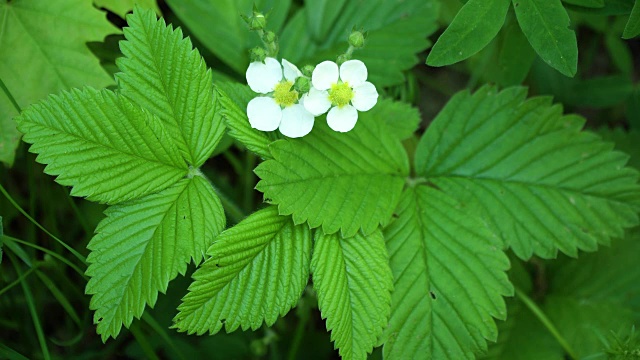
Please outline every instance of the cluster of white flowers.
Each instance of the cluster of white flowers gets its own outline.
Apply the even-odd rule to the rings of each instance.
[[[339,67],[334,61],[324,61],[316,66],[311,77],[311,86],[308,92],[301,94],[296,91],[294,85],[297,79],[303,75],[297,67],[284,58],[281,65],[275,58],[267,57],[263,62],[252,62],[246,72],[247,82],[252,90],[263,95],[253,98],[248,104],[247,109],[248,120],[253,128],[263,131],[273,131],[277,129],[286,136],[294,138],[305,136],[311,131],[316,117],[327,112],[327,122],[330,128],[339,132],[347,132],[354,128],[358,117],[358,111],[368,111],[376,104],[378,96],[375,86],[366,80],[368,75],[366,65],[361,60],[348,60]]]

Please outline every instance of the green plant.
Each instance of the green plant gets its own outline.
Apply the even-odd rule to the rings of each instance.
[[[47,231],[62,254],[38,245],[34,229],[29,230],[29,242],[4,235],[0,217],[0,245],[13,266],[1,295],[20,285],[44,359],[51,356],[37,307],[40,291],[25,280],[34,273],[80,330],[84,324],[68,294],[79,291],[70,285],[60,288],[65,271],[45,272],[60,261],[85,282],[93,321],[105,347],[121,338],[122,326],[130,329],[141,350],[136,356],[155,357],[159,346],[177,357],[187,357],[184,347],[166,334],[169,310],[151,314],[147,308],[161,307],[160,294],[179,289],[181,299],[170,325],[175,331],[199,335],[244,330],[265,331],[262,338],[243,339],[251,348],[227,356],[279,356],[277,332],[292,333],[289,358],[295,358],[316,305],[337,351],[344,359],[364,359],[379,345],[385,359],[511,358],[519,351],[524,358],[556,358],[636,354],[631,329],[640,317],[636,267],[640,198],[637,131],[584,130],[586,119],[565,111],[547,95],[528,96],[527,87],[487,85],[456,91],[422,133],[420,112],[409,104],[413,74],[406,71],[418,62],[416,54],[430,45],[425,38],[436,29],[438,1],[408,1],[404,4],[309,1],[289,18],[289,2],[258,1],[252,16],[241,18],[252,2],[167,2],[204,46],[199,51],[182,31],[157,18],[156,11],[136,7],[126,18],[114,80],[75,89],[75,81],[37,91],[62,92],[23,108],[41,97],[27,87],[15,91],[16,82],[0,69],[1,84],[22,139],[45,169],[38,169],[72,190],[64,195],[79,222],[84,217],[68,194],[107,206],[87,246],[88,256]],[[507,62],[517,49],[534,49],[548,65],[571,77],[578,71],[576,39],[561,1],[467,1],[431,50],[427,63],[440,66],[463,60],[484,48],[499,34],[501,42],[469,61],[471,82],[498,74],[501,85],[520,84],[535,60],[523,60],[512,72],[480,73],[494,55]],[[292,139],[276,131],[257,131],[246,108],[255,97],[274,98],[278,106],[308,108],[302,99],[317,80],[304,69],[294,78],[278,79],[287,92],[259,96],[235,77],[266,59],[281,57],[298,64],[314,64],[339,55],[338,63],[360,58],[381,96],[370,110],[358,112],[353,130],[338,133],[326,115],[317,115],[309,134]],[[47,6],[0,1],[0,18],[19,18],[21,6]],[[44,230],[2,186],[10,205],[2,208],[4,218],[18,216],[4,209],[14,208]],[[624,31],[627,38],[636,35],[636,4]],[[344,88],[338,109],[348,106],[358,88]],[[599,7],[601,2],[567,1],[567,8]],[[298,306],[297,329],[287,327],[288,312]],[[19,351],[2,343],[0,355],[19,358]],[[187,290],[184,281],[191,262],[197,266]],[[210,32],[205,23],[213,17],[225,23]],[[13,163],[14,134],[3,159]],[[632,156],[619,152],[602,137],[613,140]],[[258,9],[269,4],[274,9],[265,19]],[[124,14],[131,6],[119,5],[111,10]],[[514,12],[522,34],[508,19]],[[254,36],[244,28],[244,20],[260,35]],[[624,94],[631,99],[638,90],[631,86]],[[36,262],[33,250],[49,254]],[[264,47],[245,56],[261,39]],[[540,22],[555,25],[539,33]],[[367,25],[366,37],[353,26]],[[158,334],[157,342],[147,339],[149,331]],[[12,41],[0,32],[0,45]],[[83,224],[85,233],[93,233],[93,225]],[[636,114],[630,99],[626,112]],[[533,333],[545,347],[530,341]],[[268,32],[282,30],[279,39]],[[197,16],[202,8],[210,17]],[[257,201],[254,186],[263,196]],[[6,56],[8,62],[24,61]]]

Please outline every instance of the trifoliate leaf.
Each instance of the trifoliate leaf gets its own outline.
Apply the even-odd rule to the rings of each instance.
[[[4,31],[0,31],[0,77],[20,107],[24,108],[33,103],[45,98],[49,94],[85,85],[100,88],[113,84],[113,80],[101,67],[99,61],[91,52],[85,44],[91,41],[102,41],[107,35],[120,32],[106,18],[106,14],[94,8],[90,1],[82,0],[0,0],[0,18]],[[11,166],[19,138],[15,130],[15,123],[12,118],[17,114],[4,93],[0,88],[0,149],[0,160]]]
[[[29,151],[39,154],[36,160],[47,165],[45,173],[59,177],[55,180],[62,185],[73,186],[71,194],[75,196],[85,196],[90,200],[113,204],[143,196],[167,188],[186,175],[188,168],[158,118],[124,98],[108,90],[99,91],[89,88],[82,90],[75,89],[36,104],[27,109],[16,119],[19,130],[25,134],[22,140],[32,144]]]
[[[161,15],[161,12],[155,0],[94,0],[94,4],[98,7],[107,9],[124,19],[127,13],[131,12],[133,10],[135,5],[139,6],[146,9],[151,9],[155,11],[158,15]]]
[[[498,33],[504,24],[506,15],[510,5],[510,0],[469,0],[458,13],[454,19],[434,45],[427,59],[427,64],[433,66],[443,66],[453,64],[463,60],[483,49]]]
[[[228,134],[232,137],[240,142],[250,150],[257,154],[264,159],[272,158],[267,146],[272,142],[266,133],[252,128],[249,122],[246,111],[248,102],[257,95],[248,86],[233,82],[225,82],[216,84],[217,98],[221,107],[222,116],[228,129]]]
[[[124,72],[116,74],[121,93],[160,118],[171,137],[178,147],[187,161],[194,167],[200,167],[208,158],[223,135],[224,127],[220,121],[214,121],[215,103],[213,95],[212,75],[197,50],[193,49],[191,41],[183,38],[181,29],[174,30],[166,25],[163,19],[157,20],[154,11],[138,8],[126,19],[130,27],[123,29],[127,41],[119,43],[124,56],[117,60],[117,65]]]
[[[637,211],[640,206],[640,189],[637,172],[624,166],[628,157],[622,153],[611,151],[612,144],[604,142],[594,134],[581,131],[585,120],[575,115],[563,116],[561,105],[551,105],[550,99],[538,97],[525,101],[526,90],[522,88],[510,88],[498,93],[491,87],[483,87],[474,94],[463,92],[454,96],[436,118],[420,141],[415,157],[417,173],[426,177],[428,181],[466,205],[469,215],[477,215],[524,260],[535,254],[545,258],[554,258],[558,250],[575,256],[578,249],[594,251],[599,244],[607,244],[610,238],[624,235],[622,230],[638,223]]]
[[[278,140],[269,146],[273,159],[261,163],[254,171],[262,179],[255,188],[264,193],[266,202],[277,204],[281,215],[292,215],[296,225],[307,221],[312,228],[320,226],[325,233],[330,234],[340,230],[344,237],[354,236],[361,228],[366,236],[376,230],[380,224],[385,224],[391,217],[408,173],[408,159],[399,139],[391,134],[380,118],[361,117],[353,130],[347,133],[337,133],[318,121],[311,133],[303,138]]]
[[[433,0],[408,0],[400,2],[383,0],[368,0],[364,12],[363,3],[356,1],[345,1],[339,12],[329,11],[318,13],[313,12],[318,8],[318,4],[304,7],[293,16],[283,31],[280,42],[280,53],[283,58],[300,65],[315,64],[328,59],[333,59],[348,48],[347,38],[355,24],[368,32],[364,47],[354,52],[354,58],[361,60],[368,66],[369,81],[380,87],[390,86],[402,83],[405,79],[403,72],[415,66],[419,61],[417,54],[428,48],[431,44],[426,38],[438,29],[437,22],[440,3]],[[315,33],[317,20],[330,26],[330,31]],[[329,1],[327,7],[339,6],[335,1]],[[331,14],[336,16],[332,19],[318,17]],[[308,21],[313,16],[316,21]],[[316,38],[322,33],[322,38]]]
[[[513,0],[516,15],[521,28],[531,45],[546,64],[554,68],[566,76],[572,77],[577,73],[578,50],[575,32],[568,28],[570,20],[568,15],[560,0],[533,0],[523,1]]]
[[[513,290],[505,272],[509,267],[509,260],[501,249],[502,245],[499,239],[477,220],[466,213],[464,206],[439,190],[429,186],[421,185],[405,190],[396,211],[398,218],[385,229],[385,237],[390,257],[390,263],[394,276],[394,291],[392,295],[392,312],[389,326],[385,333],[384,356],[388,359],[409,359],[418,358],[441,359],[473,359],[474,355],[487,350],[486,338],[495,342],[497,336],[497,328],[492,318],[506,319],[506,307],[502,297],[512,295]]]
[[[177,0],[168,0],[167,3],[178,17],[198,39],[210,51],[231,68],[240,74],[244,74],[249,64],[249,48],[261,45],[260,37],[255,33],[250,31],[246,22],[242,19],[241,15],[250,16],[254,5],[262,12],[268,14],[267,23],[267,30],[274,31],[277,35],[289,12],[291,0],[235,0],[231,1],[209,0],[193,0],[189,1]]]
[[[314,288],[318,296],[318,304],[322,317],[326,319],[327,329],[331,331],[331,337],[343,360],[366,359],[386,325],[389,317],[391,297],[390,293],[393,288],[393,281],[383,237],[381,231],[377,230],[368,236],[364,236],[360,233],[351,238],[342,238],[339,234],[325,235],[320,231],[316,231],[315,245],[311,262],[311,269]]]
[[[175,325],[179,330],[200,335],[209,332],[214,335],[224,327],[228,333],[240,327],[244,330],[249,328],[256,330],[265,322],[269,327],[281,316],[285,314],[296,304],[308,282],[312,240],[309,228],[305,225],[294,225],[290,217],[280,216],[273,205],[251,215],[232,228],[228,229],[218,236],[207,252],[210,257],[193,275],[194,281],[178,309],[180,313],[174,319]]]
[[[96,234],[87,247],[92,251],[86,260],[91,264],[85,273],[91,277],[86,289],[86,294],[93,294],[89,308],[96,311],[94,317],[98,332],[104,341],[111,336],[115,338],[123,325],[128,328],[134,317],[140,318],[147,303],[153,308],[159,292],[165,292],[169,282],[179,274],[184,274],[191,259],[197,264],[201,261],[206,250],[225,225],[224,213],[219,200],[209,183],[199,175],[189,179],[183,179],[169,188],[142,198],[110,207],[105,212],[106,218],[101,221],[96,230]]]

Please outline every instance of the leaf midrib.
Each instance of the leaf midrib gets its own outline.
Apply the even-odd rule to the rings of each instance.
[[[547,184],[532,183],[524,181],[510,180],[487,177],[473,177],[455,174],[451,174],[449,175],[441,175],[430,177],[426,177],[427,180],[442,178],[445,179],[461,179],[472,182],[477,181],[488,181],[500,184],[512,184],[527,187],[535,187],[577,195],[587,197],[592,197],[614,203],[620,205],[626,206],[631,208],[631,205],[621,200],[608,198],[597,194],[580,192],[579,190],[558,186],[554,186]]]
[[[562,60],[563,66],[564,64],[566,70],[570,73],[572,73],[572,70],[569,64],[567,63],[566,58],[563,53],[558,46],[558,40],[550,30],[549,24],[547,23],[545,18],[540,11],[536,2],[538,0],[527,0],[525,1],[531,1],[532,8],[535,8],[537,14],[541,20],[546,32],[547,32],[552,40],[554,47]],[[570,31],[568,28],[562,28],[561,31],[565,30]],[[561,1],[557,0],[559,4],[559,2]],[[558,5],[562,6],[561,4]]]
[[[169,97],[168,87],[160,69],[156,56],[152,56],[152,61],[159,79],[163,87],[165,98],[171,109],[172,117],[179,131],[180,136],[185,145],[190,157],[189,161],[195,164],[195,155],[188,141],[187,140],[182,127],[182,123],[178,120],[177,113],[176,115],[177,110]],[[146,46],[148,46],[150,53],[156,55],[157,53],[152,50],[151,44],[153,44],[152,39],[149,38],[149,32],[152,31],[148,28],[144,18],[140,17],[144,31],[143,35],[147,42]],[[175,29],[166,28],[171,33],[167,39],[175,37],[176,33]],[[180,39],[179,43],[177,43],[176,48],[180,48],[184,39]]]
[[[122,155],[127,156],[133,157],[145,162],[150,163],[163,165],[184,172],[188,170],[185,166],[185,168],[176,166],[176,164],[163,162],[156,158],[156,160],[151,160],[143,157],[137,154],[125,152],[113,146],[104,144],[96,141],[79,136],[51,126],[50,125],[32,121],[27,121],[24,123],[29,123],[49,130],[53,132],[57,132],[73,138],[86,143],[92,144],[96,146],[106,148],[115,152]]]

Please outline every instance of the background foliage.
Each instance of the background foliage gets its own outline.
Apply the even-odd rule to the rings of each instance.
[[[368,30],[367,46],[354,55],[368,64],[369,78],[386,98],[361,116],[356,130],[340,138],[319,123],[308,137],[293,141],[250,130],[243,112],[252,94],[243,84],[249,49],[260,42],[238,15],[249,13],[254,1],[176,1],[0,0],[0,192],[0,358],[310,358],[365,358],[375,343],[372,358],[479,358],[513,359],[614,358],[640,349],[634,327],[640,319],[640,273],[635,265],[640,249],[637,215],[640,200],[635,169],[640,169],[640,91],[637,85],[640,54],[640,2],[628,0],[308,1],[256,1],[259,9],[271,9],[268,26],[280,36],[280,56],[301,65],[331,58],[347,49],[346,37],[354,25]],[[122,142],[91,131],[112,119],[145,118],[145,125],[131,134],[110,123],[109,132],[131,137]],[[85,149],[88,145],[64,134],[79,132],[92,137],[92,150],[66,163],[68,149]],[[55,111],[66,111],[82,125],[75,129],[48,121]],[[14,116],[51,94],[58,94],[24,112],[18,126],[38,159],[21,143]],[[162,15],[171,28],[149,14],[124,17],[137,4]],[[78,165],[105,156],[112,166],[97,172]],[[176,238],[207,239],[175,249]],[[188,336],[169,329],[172,324],[188,333],[216,333],[209,337]],[[116,239],[130,233],[126,258]],[[250,303],[229,300],[259,296],[275,300]],[[275,279],[283,279],[289,292],[274,293]],[[179,214],[188,214],[190,226],[178,226]],[[122,263],[137,274],[127,281]],[[200,127],[224,122],[230,132],[224,136],[222,126]],[[193,170],[212,157],[200,170],[211,184]],[[142,219],[153,228],[135,226]],[[99,322],[97,336],[92,318]]]

